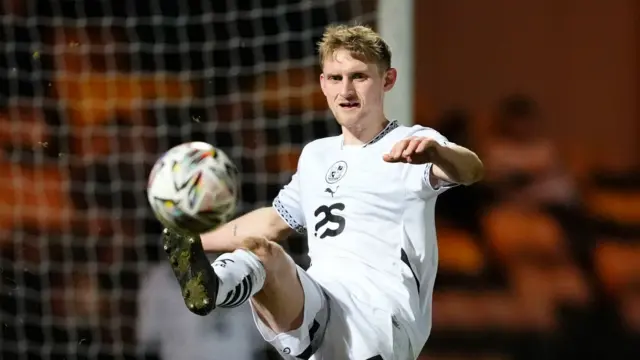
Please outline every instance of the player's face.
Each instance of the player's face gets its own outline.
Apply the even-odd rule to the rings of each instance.
[[[324,58],[323,71],[320,77],[322,90],[327,99],[328,104],[339,124],[344,127],[351,127],[355,125],[366,126],[367,120],[374,121],[379,121],[384,118],[383,107],[383,100],[385,92],[391,90],[395,82],[396,76],[396,69],[390,69],[382,72],[375,63],[367,63],[353,57],[349,51],[341,49],[333,53],[332,57]]]

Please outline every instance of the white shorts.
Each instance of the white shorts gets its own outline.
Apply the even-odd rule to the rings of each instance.
[[[252,306],[254,320],[259,331],[265,340],[277,349],[284,359],[343,360],[415,360],[407,334],[394,320],[390,313],[377,308],[351,295],[351,291],[337,281],[323,284],[315,280],[311,268],[309,274],[298,266],[298,273],[305,296],[303,324],[297,329],[286,333],[277,334],[264,324]]]

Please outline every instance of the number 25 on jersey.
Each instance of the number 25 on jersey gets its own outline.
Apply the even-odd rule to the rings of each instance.
[[[317,221],[315,225],[315,230],[314,235],[320,239],[323,239],[327,237],[335,237],[341,234],[344,230],[346,223],[346,219],[338,213],[345,209],[345,205],[342,203],[335,203],[329,206],[325,205],[321,205],[315,210],[314,215],[316,217]]]

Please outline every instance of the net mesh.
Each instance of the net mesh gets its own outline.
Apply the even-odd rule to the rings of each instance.
[[[327,23],[354,21],[373,24],[375,0],[274,0],[112,1],[7,0],[0,3],[0,186],[1,358],[10,359],[140,358],[136,345],[136,304],[141,275],[156,261],[165,261],[158,242],[159,226],[150,213],[144,193],[146,177],[159,152],[188,140],[208,141],[222,148],[235,160],[242,172],[241,212],[269,203],[294,170],[301,145],[316,137],[335,133],[339,130],[326,110],[323,96],[318,92],[315,44]]]

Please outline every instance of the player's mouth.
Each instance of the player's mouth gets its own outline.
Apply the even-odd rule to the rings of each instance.
[[[343,102],[339,103],[339,106],[344,109],[353,109],[358,108],[360,107],[360,103],[356,101],[352,101],[348,102]]]

